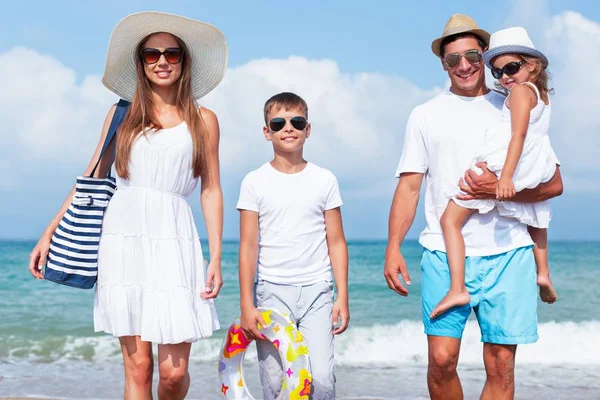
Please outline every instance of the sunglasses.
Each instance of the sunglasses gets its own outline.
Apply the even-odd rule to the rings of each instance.
[[[170,64],[177,64],[181,62],[183,54],[183,50],[179,48],[168,48],[162,52],[158,49],[154,48],[145,48],[141,50],[141,56],[144,63],[149,64],[153,64],[158,62],[163,54],[166,61]]]
[[[455,53],[451,53],[444,56],[444,62],[448,68],[454,68],[458,66],[463,56],[470,64],[475,65],[480,63],[482,59],[482,55],[480,51],[473,49],[472,50],[468,50],[463,54]]]
[[[273,132],[277,132],[281,130],[285,127],[286,123],[286,118],[277,117],[272,119],[271,119],[269,123],[269,127]],[[305,117],[299,116],[295,116],[290,119],[291,124],[295,129],[300,131],[305,129],[308,123]]]
[[[493,67],[491,69],[492,76],[497,79],[501,79],[504,74],[510,76],[516,74],[521,68],[525,63],[525,61],[513,61],[515,62],[510,62],[505,65],[501,68],[497,68]]]

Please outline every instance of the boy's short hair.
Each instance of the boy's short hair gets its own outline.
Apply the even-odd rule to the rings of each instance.
[[[268,124],[268,115],[274,107],[281,108],[288,110],[296,108],[300,109],[303,111],[305,118],[309,119],[308,118],[308,107],[306,102],[299,96],[294,93],[290,92],[283,92],[273,96],[265,103],[264,110],[264,115],[265,123]]]

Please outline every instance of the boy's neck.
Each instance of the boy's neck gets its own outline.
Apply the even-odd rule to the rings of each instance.
[[[307,161],[303,159],[302,153],[283,154],[279,154],[275,153],[274,159],[269,163],[273,168],[282,173],[288,174],[292,174],[300,172],[306,167]]]

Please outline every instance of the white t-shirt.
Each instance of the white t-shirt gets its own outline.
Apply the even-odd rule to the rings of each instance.
[[[247,174],[241,185],[237,209],[257,212],[259,220],[259,236],[258,279],[278,284],[299,285],[306,285],[324,280],[331,281],[331,267],[326,239],[324,212],[342,205],[337,179],[330,171],[319,167],[309,162],[302,171],[294,174],[286,174],[278,171],[268,163]]]
[[[478,151],[483,145],[487,128],[501,122],[501,111],[505,97],[494,91],[483,96],[473,97],[462,97],[447,91],[414,108],[408,120],[402,153],[396,173],[397,178],[402,173],[416,172],[425,174],[425,201],[426,227],[420,236],[419,241],[422,246],[431,251],[446,251],[440,224],[440,219],[449,201],[447,194],[452,192],[452,187],[457,185],[459,180],[469,168]],[[467,256],[486,256],[500,254],[532,243],[526,226],[515,219],[500,217],[496,209],[486,214],[475,213],[467,221],[462,229]]]

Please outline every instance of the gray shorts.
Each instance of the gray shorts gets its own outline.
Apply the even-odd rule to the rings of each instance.
[[[260,280],[255,286],[256,306],[276,309],[283,313],[287,313],[301,332],[308,347],[313,382],[310,399],[317,400],[326,400],[335,399],[334,350],[334,341],[332,319],[334,291],[332,281],[322,281],[314,284],[302,286],[296,286],[276,284]],[[261,381],[265,400],[275,400],[279,394],[282,386],[284,372],[279,354],[272,344],[266,341],[257,341],[257,348]]]

